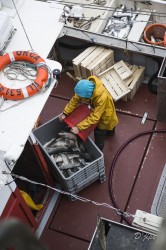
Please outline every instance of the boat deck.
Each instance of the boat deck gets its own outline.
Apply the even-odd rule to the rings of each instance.
[[[112,205],[109,190],[110,183],[113,183],[113,194],[120,209],[133,214],[139,209],[147,212],[151,212],[151,208],[159,181],[166,162],[165,156],[166,140],[166,134],[162,133],[149,133],[139,137],[139,134],[145,131],[150,131],[156,129],[165,129],[166,124],[156,120],[157,106],[157,96],[151,93],[146,85],[142,84],[138,91],[132,100],[127,102],[120,100],[115,104],[119,121],[115,136],[106,138],[104,152],[104,156],[106,175],[106,181],[101,184],[98,180],[78,193],[79,195],[100,203],[107,203]],[[49,250],[64,250],[68,249],[75,250],[87,250],[96,226],[98,216],[119,222],[123,222],[123,218],[117,214],[115,210],[102,206],[97,206],[91,203],[85,203],[81,201],[71,201],[64,195],[60,195],[45,227],[41,236],[41,241],[47,246]],[[73,95],[73,89],[76,83],[63,72],[57,88],[53,90],[40,116],[42,124],[46,122],[62,112],[64,107]],[[114,166],[113,178],[110,181],[110,172],[113,160],[116,155],[117,159]],[[144,124],[141,124],[142,118],[145,112],[148,112],[148,117]],[[123,150],[119,152],[119,148],[124,146]],[[136,136],[136,139],[131,140],[129,139]]]

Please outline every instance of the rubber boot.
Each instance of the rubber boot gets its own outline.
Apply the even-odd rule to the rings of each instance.
[[[107,130],[106,135],[109,136],[114,136],[115,134],[115,127],[111,130]]]
[[[102,151],[104,147],[104,142],[106,135],[106,130],[103,130],[96,127],[94,130],[94,133],[95,143],[100,150]]]

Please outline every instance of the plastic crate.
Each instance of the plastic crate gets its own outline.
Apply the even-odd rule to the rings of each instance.
[[[88,138],[85,144],[85,147],[87,151],[92,157],[93,161],[91,162],[86,166],[71,176],[66,178],[61,172],[58,167],[52,160],[50,156],[46,150],[44,149],[43,145],[50,140],[58,135],[59,131],[66,130],[66,126],[67,127],[65,123],[59,121],[59,115],[51,120],[34,130],[33,133],[37,140],[45,156],[47,162],[51,168],[52,171],[55,177],[55,178],[62,188],[64,190],[69,192],[73,194],[75,194],[97,180],[99,180],[101,183],[105,181],[106,177],[105,176],[105,170],[103,153],[102,153],[90,138]]]

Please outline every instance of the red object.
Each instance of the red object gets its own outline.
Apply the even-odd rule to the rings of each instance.
[[[33,214],[31,210],[27,205],[20,192],[18,188],[16,188],[15,191],[12,192],[9,199],[0,217],[0,219],[7,219],[11,217],[13,218],[14,217],[19,219],[24,223],[28,225],[34,230],[36,230],[38,226],[38,223]]]
[[[165,30],[164,39],[164,45],[166,48],[166,32]]]
[[[70,114],[64,119],[64,121],[68,126],[72,128],[72,127],[76,126],[79,122],[83,121],[87,116],[89,116],[92,111],[89,109],[88,105],[84,104],[81,104]],[[87,138],[97,125],[97,123],[92,125],[86,129],[83,130],[78,133],[78,136],[85,142]]]

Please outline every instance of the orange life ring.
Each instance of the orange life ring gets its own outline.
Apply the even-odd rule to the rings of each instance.
[[[31,96],[39,92],[43,87],[47,81],[48,79],[48,72],[45,68],[39,67],[38,66],[37,72],[37,76],[35,80],[29,85],[23,88],[15,89],[5,87],[5,86],[0,83],[0,96],[3,96],[3,98],[11,100],[20,100]],[[45,65],[45,61],[38,55],[32,52],[26,51],[14,51],[16,52],[9,53],[4,55],[0,57],[0,70],[4,69],[3,68],[9,64],[14,61],[27,61],[33,64],[36,64],[41,63]]]

